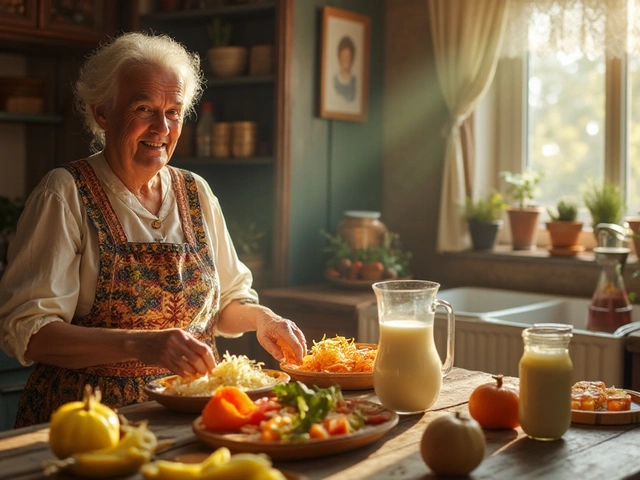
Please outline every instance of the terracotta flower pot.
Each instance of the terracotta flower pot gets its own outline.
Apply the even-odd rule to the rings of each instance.
[[[503,224],[502,220],[498,220],[491,223],[483,222],[475,220],[468,220],[468,225],[473,247],[473,250],[493,250],[496,240],[498,232]]]
[[[579,244],[579,237],[583,226],[583,222],[555,221],[546,222],[546,226],[550,236],[551,247],[550,250],[551,255],[568,256],[576,255],[585,248]]]
[[[540,207],[534,207],[518,208],[512,207],[507,210],[509,218],[510,228],[512,239],[512,245],[514,250],[532,250],[536,248],[535,240],[538,227],[538,220],[540,213],[544,210]]]

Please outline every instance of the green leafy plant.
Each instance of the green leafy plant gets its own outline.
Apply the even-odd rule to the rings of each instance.
[[[323,230],[320,233],[328,240],[328,244],[323,251],[329,255],[326,266],[331,269],[342,272],[349,267],[352,263],[359,262],[363,264],[368,264],[381,262],[388,276],[399,277],[406,277],[411,275],[409,263],[413,253],[403,250],[398,233],[386,232],[384,239],[383,244],[377,247],[371,247],[363,249],[352,250],[347,242],[338,235],[333,235]]]
[[[543,172],[539,172],[532,170],[527,170],[521,173],[514,173],[507,171],[500,172],[500,176],[504,179],[508,186],[506,192],[513,197],[517,204],[518,208],[523,208],[531,206],[538,193],[538,184],[544,176]]]
[[[258,228],[255,223],[250,223],[242,225],[238,223],[234,223],[229,226],[229,231],[235,246],[239,254],[250,255],[255,255],[261,253],[264,247],[263,243],[265,235],[265,231]]]
[[[211,22],[207,27],[207,31],[211,42],[212,48],[228,47],[231,38],[232,26],[229,22],[224,22],[218,17],[214,17]]]
[[[624,198],[621,187],[615,184],[606,181],[599,185],[592,179],[589,179],[583,191],[583,200],[591,215],[593,227],[601,223],[610,223],[619,224],[623,218],[626,207]]]
[[[555,213],[552,209],[548,208],[547,211],[552,221],[561,221],[572,222],[576,221],[578,214],[578,205],[576,201],[572,199],[568,198],[564,198],[559,201],[556,207]]]
[[[20,216],[23,210],[24,204],[23,200],[19,198],[11,198],[0,196],[0,234],[6,235],[10,235],[14,233]]]
[[[465,208],[465,218],[470,221],[476,221],[486,223],[491,223],[500,219],[503,212],[507,205],[504,201],[502,196],[498,191],[493,191],[483,198],[479,198],[475,203],[471,197],[466,197]]]

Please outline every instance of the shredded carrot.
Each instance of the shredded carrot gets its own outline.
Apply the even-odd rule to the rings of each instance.
[[[314,345],[310,350],[309,354],[305,356],[298,370],[317,372],[339,373],[360,372],[372,372],[377,349],[363,348],[357,348],[354,338],[348,339],[342,336],[337,336],[334,338],[327,339],[325,334],[320,342],[313,341]]]
[[[280,347],[281,351],[284,356],[284,363],[289,364],[296,364],[298,363],[292,348],[284,339],[278,338],[276,341],[277,346]]]

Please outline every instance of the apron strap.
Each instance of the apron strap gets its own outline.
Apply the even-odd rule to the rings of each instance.
[[[110,202],[93,169],[85,158],[80,160],[63,165],[75,178],[76,185],[84,202],[87,214],[98,231],[99,241],[102,249],[105,240],[108,240],[110,244],[122,244],[127,243],[127,238],[123,228]]]

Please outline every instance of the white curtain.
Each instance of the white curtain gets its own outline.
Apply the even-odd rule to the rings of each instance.
[[[520,56],[527,52],[533,52],[542,56],[559,52],[567,54],[582,54],[592,59],[605,54],[611,58],[622,58],[625,53],[640,54],[640,7],[638,0],[511,0],[504,42],[503,55],[509,57]]]
[[[462,211],[465,197],[464,171],[460,133],[460,126],[474,109],[477,103],[491,83],[499,56],[510,0],[428,0],[428,6],[436,67],[440,86],[449,111],[450,119],[445,125],[443,133],[447,138],[439,218],[437,245],[438,251],[458,251],[469,247],[469,238]]]

